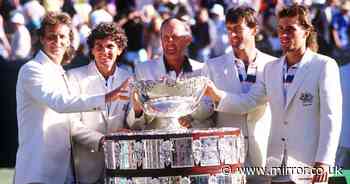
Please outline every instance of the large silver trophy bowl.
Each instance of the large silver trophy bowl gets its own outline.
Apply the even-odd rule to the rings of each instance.
[[[175,80],[170,78],[164,78],[160,80],[146,80],[134,81],[133,85],[139,97],[139,100],[142,105],[144,111],[147,115],[152,116],[157,118],[159,125],[153,126],[153,128],[171,129],[176,128],[181,128],[178,119],[183,116],[190,114],[196,110],[199,104],[200,100],[204,93],[208,79],[202,76],[198,76],[194,77],[184,78],[179,78]]]

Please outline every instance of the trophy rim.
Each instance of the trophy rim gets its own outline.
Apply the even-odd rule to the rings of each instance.
[[[175,80],[170,78],[161,79],[155,80],[140,80],[134,81],[134,85],[133,83],[134,88],[139,96],[145,98],[144,101],[140,100],[139,101],[143,110],[147,115],[154,116],[158,118],[177,118],[185,116],[192,113],[196,111],[199,106],[199,102],[200,100],[204,95],[208,80],[210,80],[205,76],[194,76],[196,77],[183,78],[179,78]],[[152,99],[148,99],[149,97],[142,92],[146,87],[147,89],[147,84],[150,84],[151,86],[162,85],[167,85],[166,87],[170,88],[172,87],[184,85],[186,83],[191,83],[191,81],[204,81],[199,83],[203,85],[200,88],[199,94],[186,95],[180,94],[181,95],[167,96],[153,97]],[[181,115],[173,115],[177,113],[176,112],[172,112],[166,113],[161,113],[153,112],[147,109],[146,105],[147,105],[151,106],[151,102],[152,103],[160,102],[162,100],[166,101],[168,100],[175,99],[177,98],[193,98],[193,102],[191,106],[190,107],[191,110],[184,113],[178,113]]]

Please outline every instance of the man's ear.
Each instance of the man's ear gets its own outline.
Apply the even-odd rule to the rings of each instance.
[[[259,31],[257,27],[253,27],[255,28],[252,28],[252,32],[254,36],[256,36],[258,32]]]
[[[308,38],[311,33],[311,31],[310,30],[306,30],[305,33],[305,38]]]
[[[185,39],[186,39],[186,43],[190,44],[193,40],[193,39],[192,35],[187,35]]]

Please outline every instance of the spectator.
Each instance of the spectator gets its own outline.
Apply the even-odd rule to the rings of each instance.
[[[335,48],[333,51],[333,57],[334,57],[341,63],[345,63],[348,59],[350,56],[350,44],[349,35],[350,19],[348,14],[350,10],[350,1],[346,0],[344,0],[341,4],[340,8],[340,12],[336,13],[331,23],[331,30],[333,41]]]
[[[8,60],[11,52],[11,46],[9,42],[5,33],[4,26],[4,20],[2,16],[0,14],[0,57],[5,60],[5,59]]]
[[[326,55],[330,56],[332,55],[333,45],[331,31],[330,33],[331,27],[331,23],[332,23],[335,16],[339,11],[338,6],[337,8],[338,0],[327,0],[325,4],[319,5],[318,5],[317,9],[315,4],[315,8],[316,10],[315,17],[313,20],[313,24],[317,30],[318,36],[318,42],[320,47],[319,52]]]
[[[12,37],[11,46],[12,50],[10,58],[12,60],[23,60],[27,59],[30,55],[31,49],[31,36],[28,30],[25,25],[25,21],[24,17],[21,13],[17,12],[11,17],[10,21],[14,24],[13,25],[15,30]]]
[[[227,32],[225,24],[224,9],[222,5],[218,4],[214,4],[213,8],[210,11],[211,15],[212,13],[212,18],[215,25],[215,28],[217,31],[216,41],[215,39],[213,45],[211,52],[211,57],[215,57],[220,56],[226,53],[226,52],[229,48],[229,46]]]
[[[112,15],[105,10],[106,6],[106,4],[105,0],[96,0],[94,5],[93,6],[93,10],[90,15],[90,24],[91,28],[95,28],[98,25],[103,22],[113,22],[113,18]]]
[[[201,62],[203,62],[207,60],[211,57],[211,50],[216,39],[217,34],[216,29],[216,28],[213,22],[209,19],[208,12],[206,9],[203,8],[198,11],[196,18],[196,24],[191,27],[194,39],[194,43],[196,51],[196,58]]]
[[[152,60],[159,58],[162,54],[161,42],[160,33],[160,28],[162,23],[162,19],[159,17],[153,17],[149,26],[147,37],[148,37],[147,44],[147,48],[148,58]]]
[[[145,45],[146,45],[144,40],[145,24],[144,26],[145,19],[143,14],[135,9],[132,9],[127,16],[126,16],[119,20],[118,24],[119,23],[125,31],[128,39],[128,43],[127,52],[125,56],[127,62],[132,66],[139,62],[143,62],[147,61],[147,53],[145,49]]]

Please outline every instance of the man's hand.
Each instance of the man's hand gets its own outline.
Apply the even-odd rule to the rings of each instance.
[[[143,112],[142,105],[140,104],[140,100],[139,96],[136,91],[133,91],[132,96],[133,109],[135,113],[136,118],[137,117],[140,117],[141,116]]]
[[[192,127],[191,123],[193,119],[192,119],[191,115],[187,115],[187,116],[180,117],[178,120],[180,125],[185,128],[190,128]]]
[[[212,81],[209,81],[207,84],[206,90],[204,95],[207,96],[211,97],[214,103],[215,104],[217,105],[220,101],[222,97],[222,96],[219,89],[217,89],[217,88]]]
[[[103,151],[104,147],[105,140],[105,136],[102,136],[99,141],[98,150],[99,152]]]
[[[129,84],[131,80],[132,82],[132,78],[128,78],[117,88],[105,95],[105,100],[106,102],[110,102],[118,100],[129,100],[128,90],[129,88]]]
[[[329,165],[318,162],[316,162],[314,166],[316,174],[314,176],[313,174],[312,183],[313,184],[320,182],[328,182],[329,172]]]

